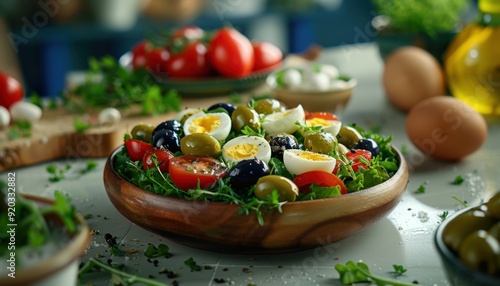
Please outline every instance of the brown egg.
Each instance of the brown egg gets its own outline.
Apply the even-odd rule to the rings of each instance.
[[[392,104],[399,109],[405,112],[419,102],[427,98],[446,94],[446,83],[443,68],[431,54],[421,48],[410,46],[400,48],[389,54],[384,63],[383,80],[383,84],[387,97]]]
[[[425,154],[434,158],[444,160],[458,160],[476,151],[485,141],[487,137],[487,125],[485,119],[477,112],[467,104],[453,97],[446,96],[425,99],[413,107],[409,112],[406,119],[406,130],[409,138],[415,146]]]

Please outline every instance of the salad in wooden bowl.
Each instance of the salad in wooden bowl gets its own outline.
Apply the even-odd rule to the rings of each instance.
[[[151,231],[190,246],[215,251],[237,253],[279,253],[311,248],[337,241],[362,230],[383,218],[397,205],[406,188],[408,177],[408,169],[402,154],[390,144],[392,138],[365,131],[357,126],[344,125],[333,113],[319,112],[309,113],[299,105],[286,110],[282,103],[274,99],[264,98],[236,106],[226,103],[216,104],[206,109],[185,109],[174,118],[154,126],[138,124],[125,137],[125,143],[109,156],[104,172],[105,189],[112,203],[126,218]]]

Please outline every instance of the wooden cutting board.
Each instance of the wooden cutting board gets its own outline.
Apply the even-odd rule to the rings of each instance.
[[[32,125],[31,136],[24,138],[9,139],[9,132],[7,128],[0,129],[0,172],[56,159],[75,160],[79,158],[98,158],[107,157],[115,149],[124,143],[124,134],[130,131],[136,124],[143,123],[156,125],[166,120],[173,119],[176,113],[172,112],[167,114],[152,116],[140,116],[140,107],[136,106],[122,112],[122,119],[119,123],[111,125],[96,125],[82,133],[75,132],[74,120],[83,117],[64,108],[44,111],[42,118]],[[215,103],[222,102],[229,102],[229,96],[182,99],[182,108],[195,107],[206,108]],[[247,100],[246,96],[242,94],[242,100]]]

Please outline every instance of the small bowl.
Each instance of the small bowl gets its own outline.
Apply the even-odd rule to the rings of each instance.
[[[308,249],[337,241],[361,231],[388,215],[399,202],[406,189],[409,174],[407,165],[401,153],[395,149],[400,165],[399,170],[388,181],[371,188],[333,198],[286,203],[282,207],[282,213],[275,209],[262,212],[264,225],[260,225],[254,212],[247,215],[238,213],[239,205],[194,201],[161,195],[141,189],[119,176],[113,166],[117,154],[124,146],[117,149],[109,156],[105,166],[103,180],[108,197],[117,210],[129,220],[146,229],[182,244],[201,249],[227,253],[282,253]]]
[[[354,87],[357,85],[357,80],[350,78],[346,78],[346,86],[331,89],[324,91],[310,91],[299,89],[290,89],[279,87],[276,82],[276,78],[274,72],[267,77],[267,85],[271,87],[272,93],[275,99],[279,100],[287,106],[291,107],[301,104],[305,110],[312,112],[325,111],[340,114],[345,108],[351,99]]]
[[[22,286],[26,285],[37,286],[68,285],[77,285],[77,278],[78,274],[79,260],[83,255],[89,244],[91,237],[90,230],[83,217],[77,213],[76,220],[79,227],[78,232],[71,237],[67,244],[58,251],[48,258],[44,259],[37,263],[25,268],[15,267],[15,279],[7,276],[0,277],[0,285]],[[23,194],[24,198],[35,202],[40,205],[54,204],[54,200],[27,194]],[[46,219],[56,221],[55,217],[47,216]]]
[[[485,286],[496,286],[500,285],[500,278],[486,274],[472,268],[461,262],[459,258],[445,243],[443,239],[443,233],[448,224],[454,219],[467,212],[478,207],[476,206],[470,206],[455,213],[444,220],[437,229],[435,233],[434,240],[437,249],[446,272],[446,274],[451,285],[468,286],[474,286],[478,285]]]

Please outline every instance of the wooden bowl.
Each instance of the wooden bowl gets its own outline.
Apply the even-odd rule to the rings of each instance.
[[[300,104],[304,107],[304,109],[311,112],[324,111],[330,112],[338,114],[342,112],[350,101],[353,93],[353,90],[357,84],[356,79],[350,79],[346,82],[346,86],[341,88],[340,87],[324,91],[311,91],[296,89],[289,89],[277,86],[275,76],[271,74],[266,81],[271,88],[272,94],[274,98],[282,102],[288,107],[294,107]]]
[[[282,208],[282,213],[276,210],[263,212],[264,225],[259,225],[255,212],[248,215],[238,214],[239,205],[192,201],[160,195],[139,188],[119,176],[113,167],[115,156],[124,147],[120,147],[109,156],[104,169],[104,184],[109,199],[119,212],[131,221],[144,228],[179,243],[204,250],[229,253],[282,253],[308,249],[335,242],[363,230],[386,216],[399,202],[406,189],[409,174],[407,165],[401,153],[395,149],[400,165],[399,169],[393,177],[380,185],[357,192],[333,198],[286,203]]]
[[[83,217],[77,213],[76,220],[79,227],[78,231],[70,239],[63,247],[51,256],[43,259],[39,262],[23,268],[19,266],[15,266],[15,279],[7,276],[0,277],[0,285],[23,286],[27,285],[38,286],[65,285],[77,285],[77,280],[79,264],[80,259],[84,254],[90,242],[91,236],[90,230]],[[40,205],[54,204],[54,200],[27,194],[22,194],[25,198]],[[47,215],[46,220],[57,222],[53,216]]]

